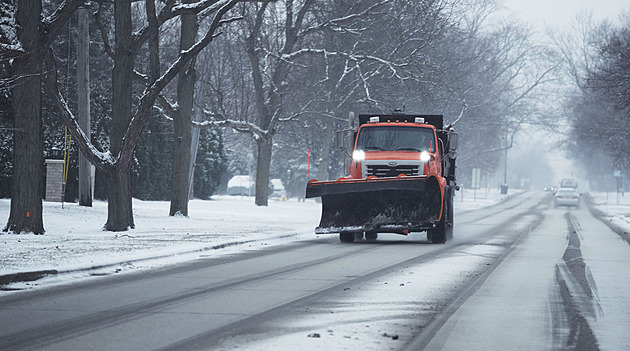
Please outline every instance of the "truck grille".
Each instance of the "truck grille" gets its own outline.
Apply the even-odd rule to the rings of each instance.
[[[367,165],[367,176],[386,177],[395,177],[401,174],[404,174],[408,176],[413,176],[420,175],[419,169],[419,165],[398,165],[393,167],[386,165]]]

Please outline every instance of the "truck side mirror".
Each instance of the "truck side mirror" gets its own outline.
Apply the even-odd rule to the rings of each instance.
[[[458,138],[458,134],[452,131],[448,133],[448,157],[453,160],[457,159],[457,150]]]
[[[350,144],[350,131],[346,130],[342,130],[340,131],[336,131],[335,134],[334,144],[336,149],[341,150],[348,156],[350,156],[351,149],[352,147]]]
[[[449,135],[449,152],[454,152],[457,150],[458,138],[458,134],[454,132],[450,132]]]
[[[334,145],[335,149],[339,149],[340,150],[344,149],[344,131],[337,131],[335,132]]]

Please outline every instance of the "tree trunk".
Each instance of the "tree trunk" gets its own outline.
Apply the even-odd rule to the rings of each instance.
[[[112,102],[112,131],[110,137],[110,150],[112,155],[119,156],[121,150],[123,138],[131,122],[133,61],[134,54],[132,49],[133,45],[131,14],[131,0],[120,0],[114,2],[115,14],[115,49],[114,66],[112,74],[112,87],[113,91]],[[108,218],[105,227],[107,231],[122,231],[134,227],[130,180],[130,171],[131,163],[117,163],[116,167],[110,172],[106,172],[108,188]]]
[[[90,39],[89,32],[88,9],[83,7],[78,10],[78,30],[79,34],[78,55],[77,69],[78,91],[78,114],[79,124],[84,133],[89,137],[91,135],[90,100],[89,59],[89,43]],[[92,207],[94,177],[93,166],[81,151],[79,154],[79,205],[82,206]]]
[[[189,179],[189,192],[188,198],[191,199],[194,197],[194,175],[196,163],[196,160],[200,136],[200,132],[201,132],[200,128],[192,128],[191,144],[190,151]],[[201,115],[196,112],[193,116],[193,120],[197,122],[201,122]]]
[[[189,120],[181,116],[173,120],[174,124],[175,140],[175,148],[173,156],[172,189],[170,209],[169,215],[172,216],[179,214],[186,216],[188,215],[188,196],[190,180],[189,178],[190,156],[190,148],[192,137],[192,126]]]
[[[191,149],[192,135],[192,111],[194,96],[194,88],[196,79],[194,65],[195,67],[195,59],[192,59],[180,73],[177,88],[178,114],[174,119],[175,147],[173,157],[171,205],[169,215],[173,216],[177,214],[188,216],[188,206],[190,183]],[[181,24],[180,51],[189,49],[195,42],[198,28],[196,14],[186,14],[181,16]],[[194,2],[191,0],[187,0],[186,2]]]
[[[262,138],[257,139],[257,147],[258,155],[257,159],[256,176],[255,204],[258,206],[268,206],[268,192],[269,188],[268,184],[270,177],[270,168],[272,148],[272,139],[270,135],[267,140]]]
[[[124,169],[114,170],[106,174],[108,190],[108,218],[106,228],[109,231],[125,231],[131,228],[135,228],[133,217],[132,203],[131,198],[131,174],[128,167],[124,167]]]
[[[16,57],[12,63],[13,77],[17,77],[17,82],[12,91],[12,103],[14,122],[13,148],[14,160],[10,216],[4,231],[9,231],[17,233],[30,232],[37,234],[44,234],[42,214],[42,198],[44,166],[43,153],[43,139],[41,113],[41,72],[43,59],[40,27],[41,1],[23,0],[18,2],[16,20],[18,27],[18,37],[27,54]]]

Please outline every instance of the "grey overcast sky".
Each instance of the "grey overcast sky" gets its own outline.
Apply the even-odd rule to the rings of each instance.
[[[524,21],[529,22],[542,29],[546,25],[550,25],[560,27],[568,27],[574,19],[576,14],[582,10],[592,11],[595,19],[601,20],[606,18],[616,21],[620,12],[623,10],[630,11],[630,0],[503,0],[504,6],[509,9],[515,11]]]

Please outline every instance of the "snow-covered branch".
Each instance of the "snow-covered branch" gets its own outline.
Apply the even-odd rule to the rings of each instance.
[[[17,37],[17,27],[15,19],[15,9],[10,2],[2,2],[0,5],[0,57],[7,59],[16,57],[25,53],[23,48]]]
[[[48,50],[46,57],[47,72],[46,77],[47,86],[55,103],[59,110],[60,116],[68,128],[75,141],[86,157],[90,162],[103,171],[108,171],[116,164],[116,159],[108,152],[101,152],[92,144],[89,136],[85,134],[79,125],[77,119],[70,109],[58,86],[57,79],[57,75],[55,59],[52,50]]]
[[[323,49],[304,48],[291,53],[283,55],[279,58],[285,61],[290,62],[302,56],[309,54],[321,55],[325,57],[332,56],[336,56],[343,57],[354,62],[357,65],[364,61],[368,61],[375,62],[387,68],[391,72],[393,77],[401,80],[405,80],[410,78],[401,75],[400,70],[408,66],[408,63],[398,63],[387,60],[378,56],[358,53],[335,51],[330,51]]]
[[[146,88],[142,96],[138,107],[123,138],[120,159],[123,164],[128,164],[132,160],[135,144],[139,137],[143,128],[145,121],[148,117],[156,99],[164,88],[183,68],[187,63],[195,57],[214,39],[214,35],[216,31],[220,26],[222,17],[235,5],[240,1],[238,0],[224,0],[220,2],[224,5],[217,10],[208,30],[203,38],[187,50],[182,50],[177,60],[166,70],[162,76],[155,80],[155,82]]]
[[[75,13],[77,9],[85,3],[85,0],[66,0],[49,16],[45,17],[42,22],[42,32],[43,34],[42,41],[44,45],[49,45],[57,36],[64,27],[71,16]]]
[[[366,27],[356,28],[344,27],[343,24],[362,18],[369,14],[373,14],[373,11],[384,5],[392,2],[392,0],[383,0],[377,3],[376,3],[361,11],[326,20],[326,21],[311,27],[305,28],[303,32],[306,34],[326,28],[336,32],[345,32],[353,34],[359,34],[366,30]]]
[[[207,118],[205,121],[197,122],[193,121],[193,125],[197,127],[228,127],[232,128],[241,132],[248,132],[252,134],[256,138],[265,138],[268,136],[269,132],[259,127],[256,123],[239,120],[235,120],[227,118],[223,114],[218,114],[208,110],[203,110],[203,115]]]

